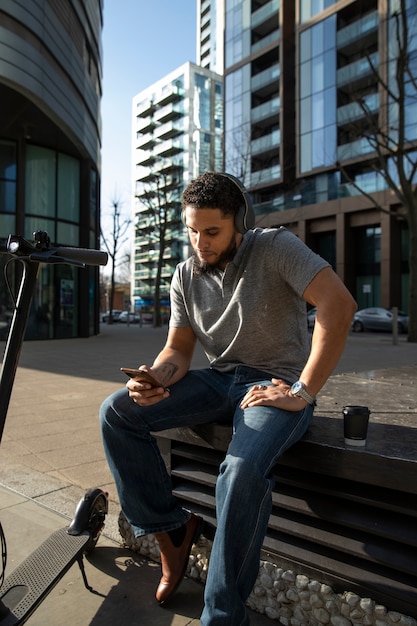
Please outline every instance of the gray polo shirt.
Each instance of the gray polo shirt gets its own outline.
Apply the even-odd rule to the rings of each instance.
[[[306,304],[302,297],[305,289],[318,272],[330,264],[314,253],[296,236],[284,228],[274,229],[255,229],[246,233],[233,261],[228,264],[224,272],[194,276],[191,258],[176,267],[171,286],[171,327],[191,327],[204,349],[211,367],[223,371],[230,371],[238,365],[245,365],[261,370],[292,382],[298,378],[310,351],[310,337],[307,329]]]

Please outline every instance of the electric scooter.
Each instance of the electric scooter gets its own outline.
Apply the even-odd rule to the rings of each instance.
[[[97,487],[88,490],[78,504],[74,517],[69,526],[58,530],[49,537],[6,578],[0,589],[0,626],[14,626],[25,623],[49,593],[75,562],[78,562],[85,586],[89,591],[93,591],[86,578],[83,560],[83,555],[92,551],[95,547],[101,533],[108,510],[108,494]],[[8,334],[0,377],[0,443],[2,437],[17,366],[26,329],[37,279],[41,264],[65,263],[78,267],[106,265],[108,258],[107,253],[96,250],[52,246],[48,234],[44,231],[37,231],[34,235],[34,241],[30,242],[20,236],[11,235],[6,239],[0,239],[0,254],[8,255],[5,271],[6,283],[8,264],[17,261],[21,266],[20,284],[17,298],[11,293],[14,304],[14,311]],[[2,548],[3,570],[6,552],[4,535],[0,523],[0,531]]]

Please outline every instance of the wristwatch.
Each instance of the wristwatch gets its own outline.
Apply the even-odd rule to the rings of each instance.
[[[307,391],[305,384],[299,380],[292,385],[290,390],[292,395],[299,397],[303,399],[310,405],[314,404],[315,400]]]

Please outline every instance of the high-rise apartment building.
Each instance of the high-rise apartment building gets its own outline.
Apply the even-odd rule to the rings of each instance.
[[[376,209],[374,204],[355,189],[351,181],[356,181],[367,192],[373,194],[385,210],[395,209],[398,202],[374,169],[375,157],[366,139],[357,139],[358,125],[369,123],[358,101],[371,113],[382,118],[387,108],[375,72],[384,74],[387,66],[389,16],[398,4],[390,0],[355,0],[340,2],[329,0],[225,0],[224,79],[225,105],[225,169],[242,179],[252,193],[259,226],[286,226],[295,232],[315,250],[329,260],[355,296],[360,307],[379,305],[407,309],[408,277],[407,254],[407,225],[400,215],[394,216]],[[414,117],[415,103],[411,102],[409,109],[409,137],[416,138]]]
[[[358,138],[358,129],[370,122],[363,109],[386,124],[387,99],[378,80],[378,74],[385,77],[388,65],[390,16],[398,7],[398,0],[255,0],[197,0],[197,60],[201,69],[224,73],[224,132],[222,141],[219,98],[210,112],[214,117],[216,143],[210,159],[195,158],[195,145],[187,139],[181,146],[182,187],[186,184],[188,174],[194,175],[205,169],[223,169],[239,177],[251,192],[259,226],[286,226],[331,263],[356,298],[360,308],[368,306],[395,306],[408,310],[408,234],[406,222],[396,210],[398,201],[375,170],[375,156],[368,141]],[[140,159],[135,159],[134,180],[144,191],[148,174],[154,170],[160,137],[155,125],[153,91],[153,86],[135,98],[153,105],[136,116]],[[153,279],[144,241],[136,240],[136,266],[133,293],[150,292]],[[185,240],[175,248],[174,239],[180,236],[174,228],[172,249],[176,252],[167,264],[165,291],[168,285],[172,264]],[[413,105],[411,101],[407,118],[409,137],[416,137]],[[373,196],[385,212],[355,188],[354,181]],[[221,146],[223,150],[223,164],[217,151]],[[185,119],[193,122],[185,108]],[[185,137],[191,132],[184,127]],[[138,217],[146,209],[137,210]],[[178,203],[181,189],[177,189]]]
[[[132,175],[135,191],[132,290],[132,303],[136,310],[145,304],[151,304],[155,290],[156,280],[160,286],[162,299],[168,297],[171,278],[176,264],[188,255],[188,240],[181,219],[181,193],[190,180],[206,170],[221,170],[223,150],[223,92],[222,77],[212,71],[188,62],[178,68],[135,96],[133,100],[132,121],[134,140],[132,159],[133,168]],[[162,276],[157,276],[162,230],[164,239]]]
[[[224,0],[197,0],[197,64],[220,74],[223,74],[224,64]]]

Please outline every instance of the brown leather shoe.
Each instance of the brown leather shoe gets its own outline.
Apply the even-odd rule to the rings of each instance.
[[[198,540],[203,528],[204,520],[193,513],[186,525],[186,533],[183,541],[180,546],[176,547],[167,532],[159,533],[154,534],[159,543],[162,569],[162,575],[155,596],[158,603],[162,605],[166,603],[173,595],[183,580],[188,565],[190,552],[193,544]]]

